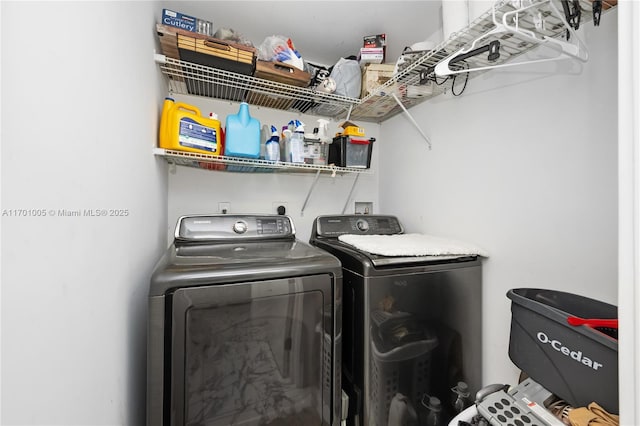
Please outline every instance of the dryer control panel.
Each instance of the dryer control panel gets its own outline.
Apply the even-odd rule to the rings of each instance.
[[[370,235],[387,235],[402,234],[403,230],[398,220],[395,216],[381,215],[338,215],[336,216],[320,216],[316,220],[315,234],[320,237],[337,237],[341,235],[349,234]]]
[[[295,232],[292,220],[289,216],[275,215],[222,215],[183,216],[179,218],[175,232],[175,241],[180,242],[200,242],[229,240],[234,241],[248,239],[295,239]]]

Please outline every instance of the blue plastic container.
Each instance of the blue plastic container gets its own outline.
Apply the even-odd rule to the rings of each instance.
[[[261,129],[260,122],[249,115],[249,106],[246,102],[242,102],[238,113],[226,116],[226,128],[225,155],[235,157],[259,158],[260,154],[260,141]]]

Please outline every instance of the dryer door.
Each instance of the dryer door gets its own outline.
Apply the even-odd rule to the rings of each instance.
[[[272,424],[331,425],[331,392],[334,343],[333,334],[333,281],[329,274],[276,280],[187,288],[176,290],[172,297],[171,394],[171,425],[179,426],[198,425],[267,425]]]

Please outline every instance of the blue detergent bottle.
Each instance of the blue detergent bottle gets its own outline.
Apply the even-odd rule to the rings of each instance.
[[[260,154],[260,142],[261,128],[260,123],[257,119],[250,116],[249,111],[249,105],[245,102],[241,102],[238,114],[231,114],[226,117],[225,128],[226,126],[225,155],[235,157],[259,158]]]

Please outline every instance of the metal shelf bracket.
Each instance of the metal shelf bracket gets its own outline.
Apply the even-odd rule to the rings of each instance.
[[[316,185],[320,175],[320,171],[319,169],[316,173],[315,177],[310,188],[309,189],[306,197],[301,208],[301,212],[300,215],[303,216],[310,197]]]
[[[402,103],[395,93],[391,93],[391,95],[399,106],[400,106],[403,111],[411,122],[416,128],[426,142],[427,142],[429,150],[431,150],[432,146],[430,140],[422,130],[411,114],[407,109]]]
[[[357,174],[353,182],[351,189],[347,198],[344,206],[342,212],[342,214],[345,214],[347,208],[350,200],[354,191],[356,185],[359,177]]]

